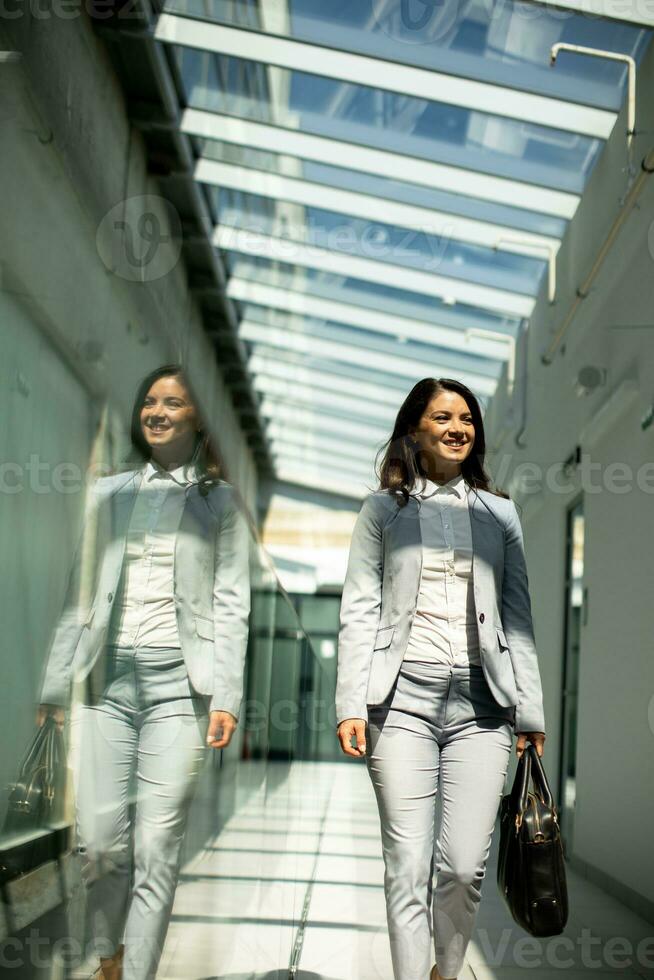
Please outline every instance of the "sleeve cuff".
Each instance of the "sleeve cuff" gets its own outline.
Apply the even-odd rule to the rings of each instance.
[[[527,732],[540,732],[545,734],[545,729],[543,713],[536,709],[526,709],[520,710],[520,705],[516,709],[514,725],[515,734]]]
[[[222,697],[218,695],[214,695],[211,699],[209,706],[209,711],[224,711],[230,713],[238,721],[239,715],[240,703],[228,698]]]

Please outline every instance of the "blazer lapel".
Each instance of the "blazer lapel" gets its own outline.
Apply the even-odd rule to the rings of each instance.
[[[109,514],[110,526],[108,530],[108,540],[106,549],[108,566],[117,569],[119,574],[123,562],[130,517],[143,474],[138,471],[133,471],[126,476],[111,493],[109,499]]]
[[[413,600],[418,593],[421,579],[423,554],[418,501],[414,497],[410,497],[405,507],[398,507],[393,517],[385,529],[385,548],[390,566],[393,590],[397,593],[407,594]]]
[[[501,527],[495,517],[491,514],[473,491],[468,488],[468,498],[473,554],[473,574],[476,587],[482,586],[487,576],[492,573],[498,559],[498,549],[503,547],[503,541],[501,537]]]
[[[197,485],[191,485],[186,490],[184,507],[175,539],[174,562],[175,586],[187,581],[195,581],[200,577],[213,574],[214,549],[215,545],[217,518],[207,501],[200,493]],[[178,574],[181,568],[183,573]]]

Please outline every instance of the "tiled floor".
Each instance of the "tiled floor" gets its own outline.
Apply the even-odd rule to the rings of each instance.
[[[369,781],[363,765],[296,764],[288,780],[267,793],[254,795],[203,853],[183,869],[159,976],[161,980],[284,980],[293,975],[299,980],[393,980],[385,916],[382,863],[377,810]],[[563,936],[537,941],[515,926],[494,884],[499,833],[495,834],[482,893],[482,900],[461,980],[539,980],[623,977],[654,977],[654,928],[594,885],[568,869],[570,918]],[[296,973],[288,974],[294,949]],[[638,942],[649,940],[638,956]]]

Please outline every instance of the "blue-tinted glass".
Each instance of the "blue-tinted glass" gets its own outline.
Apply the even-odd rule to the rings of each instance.
[[[485,328],[502,332],[514,333],[520,322],[515,318],[492,313],[463,303],[448,304],[437,298],[403,289],[400,283],[384,284],[372,283],[316,269],[302,268],[286,263],[281,263],[262,257],[247,256],[234,251],[226,251],[225,255],[230,275],[248,280],[291,290],[304,292],[337,302],[348,303],[446,326],[481,329]]]
[[[197,153],[206,158],[266,172],[290,175],[330,187],[337,188],[461,216],[504,226],[509,229],[527,231],[558,239],[563,236],[567,222],[556,217],[479,199],[474,197],[474,182],[470,188],[470,197],[365,173],[273,153],[253,147],[245,147],[214,140],[196,139]]]
[[[472,4],[447,0],[405,0],[401,3],[378,0],[326,3],[322,0],[288,0],[289,19],[266,16],[265,2],[257,18],[250,4],[220,0],[166,0],[165,9],[199,18],[281,34],[298,40],[529,91],[618,111],[624,96],[625,66],[605,60],[562,55],[555,71],[549,69],[549,53],[552,43],[565,42],[642,57],[652,32],[634,26],[565,10],[509,0]]]
[[[398,355],[428,363],[438,362],[440,369],[462,370],[488,377],[495,377],[497,372],[497,360],[438,345],[408,340],[399,346],[393,338],[374,331],[360,328],[352,328],[339,323],[296,317],[292,321],[293,328],[306,336],[337,342],[345,348],[350,347],[364,348],[378,352]],[[275,325],[268,309],[251,304],[247,304],[248,319],[266,325]]]
[[[201,109],[270,122],[320,136],[360,144],[459,167],[580,194],[597,157],[602,141],[521,121],[489,116],[475,111],[345,83],[323,77],[277,69],[284,78],[285,102],[271,104],[269,85],[258,64],[193,50],[176,48],[177,56],[189,106]],[[195,62],[208,58],[216,60],[226,84],[216,90],[196,81],[202,73]]]
[[[543,259],[462,243],[454,240],[447,234],[434,235],[419,231],[400,228],[312,208],[303,208],[304,225],[290,227],[284,237],[318,247],[398,266],[411,268],[530,295],[536,294],[544,268]],[[271,201],[250,195],[239,195],[243,206],[240,210],[232,192],[221,191],[217,196],[219,223],[268,235],[280,235],[280,213],[269,208]]]

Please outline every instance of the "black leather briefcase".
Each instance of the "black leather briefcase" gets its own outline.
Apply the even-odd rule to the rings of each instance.
[[[498,887],[514,920],[532,936],[541,937],[558,935],[564,930],[568,916],[568,899],[563,849],[556,809],[542,763],[534,745],[530,742],[520,758],[511,792],[503,797],[500,808],[500,836],[497,878]],[[534,785],[534,792],[530,791],[530,780]]]
[[[63,795],[65,787],[65,750],[63,737],[52,717],[48,717],[42,727],[37,728],[21,763],[17,779],[9,785],[7,808],[3,829],[4,834],[23,833],[48,827],[61,818],[63,810]]]

